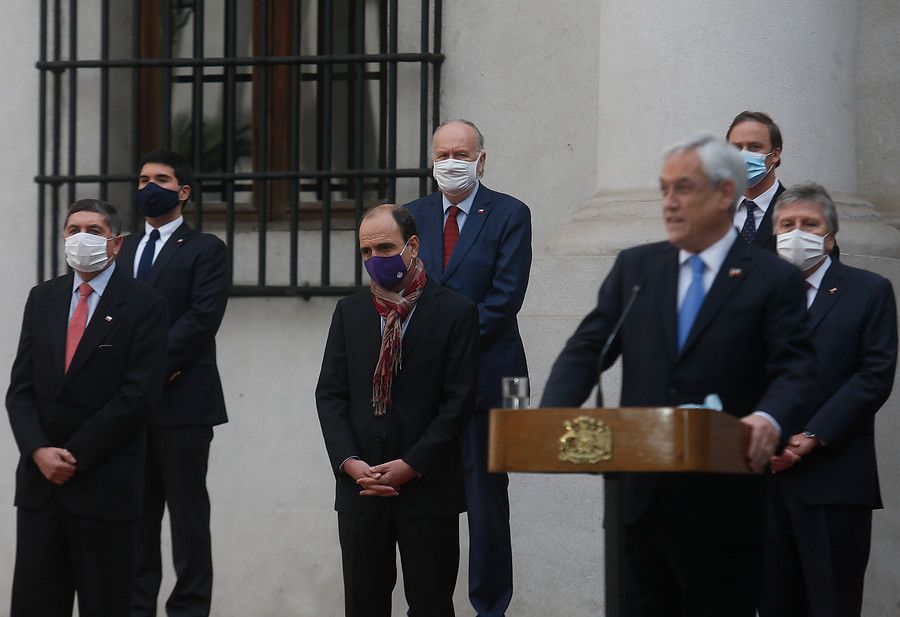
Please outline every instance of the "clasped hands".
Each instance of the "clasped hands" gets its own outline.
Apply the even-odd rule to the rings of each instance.
[[[400,458],[375,466],[370,466],[364,461],[356,459],[348,459],[343,466],[343,471],[362,487],[361,496],[386,497],[395,497],[400,494],[399,490],[402,485],[417,477],[417,472]]]
[[[61,485],[70,480],[77,470],[77,462],[74,456],[67,450],[63,448],[51,447],[42,447],[35,449],[32,453],[32,458],[43,475],[51,482],[58,485]]]
[[[788,444],[784,449],[781,454],[771,456],[769,462],[772,473],[776,473],[788,469],[798,463],[802,457],[807,455],[820,444],[819,439],[808,437],[802,433],[798,433],[791,437]]]

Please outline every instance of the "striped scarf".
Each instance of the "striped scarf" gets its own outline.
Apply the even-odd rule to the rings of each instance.
[[[391,402],[391,392],[392,378],[402,369],[402,326],[412,311],[426,283],[426,276],[422,260],[415,258],[404,278],[402,291],[396,292],[386,289],[371,281],[370,288],[376,310],[385,321],[379,358],[374,372],[372,401],[375,416],[384,415]]]

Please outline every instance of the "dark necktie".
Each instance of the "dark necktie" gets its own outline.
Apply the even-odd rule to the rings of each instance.
[[[457,216],[461,211],[459,207],[452,204],[448,210],[448,216],[443,229],[443,266],[445,270],[459,237],[459,228],[457,220]]]
[[[751,244],[755,235],[757,230],[756,228],[754,212],[757,206],[753,201],[745,199],[743,203],[746,209],[747,216],[744,224],[739,234],[746,244]]]
[[[706,293],[703,279],[705,264],[698,255],[693,255],[687,259],[692,271],[692,278],[678,314],[678,350],[681,351],[701,306]]]
[[[147,242],[144,247],[140,260],[136,277],[138,280],[145,281],[149,279],[150,272],[152,267],[155,250],[155,242],[159,239],[160,234],[158,229],[153,229],[150,233]]]

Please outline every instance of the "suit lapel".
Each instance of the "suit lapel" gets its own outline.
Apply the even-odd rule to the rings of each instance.
[[[480,233],[485,222],[491,211],[489,205],[493,200],[493,192],[482,185],[480,185],[468,214],[456,245],[450,257],[446,270],[440,280],[444,282],[450,277],[462,262],[466,254],[473,244]]]
[[[156,281],[160,274],[178,250],[189,238],[193,231],[186,222],[183,222],[173,233],[163,246],[160,252],[156,257],[150,272],[148,282],[151,286],[155,286]]]
[[[416,304],[415,312],[411,315],[402,343],[402,351],[404,358],[414,346],[426,328],[433,314],[439,305],[435,298],[440,294],[440,287],[430,279],[427,279],[425,287]]]
[[[129,275],[122,272],[118,266],[113,273],[77,347],[68,371],[64,380],[66,384],[78,370],[87,360],[111,331],[117,326],[122,304],[126,301],[126,296],[123,286]]]
[[[832,258],[832,262],[825,274],[813,302],[808,312],[811,326],[814,330],[834,305],[841,292],[841,287],[840,282],[843,278],[843,270],[841,264],[836,259]]]
[[[661,246],[658,262],[649,274],[654,278],[653,282],[647,288],[659,290],[660,295],[656,299],[657,310],[659,311],[659,320],[663,327],[663,332],[665,339],[665,347],[672,361],[676,358],[677,352],[676,330],[677,326],[677,286],[679,265],[678,260],[678,249],[667,243]]]
[[[134,269],[134,259],[137,247],[143,237],[144,232],[128,234],[123,241],[121,249],[116,259],[117,269],[120,268],[127,273],[133,275]]]
[[[737,237],[705,297],[682,349],[682,355],[687,351],[713,319],[741,284],[748,274],[753,262],[743,243]]]
[[[776,180],[779,184],[778,188],[774,194],[760,222],[760,225],[753,239],[752,244],[760,248],[764,247],[773,233],[772,220],[772,215],[776,201],[785,188],[783,184]]]
[[[439,278],[443,271],[443,207],[441,193],[437,192],[428,196],[421,212],[421,217],[416,220],[423,248],[422,258],[426,268],[426,274],[431,277]]]
[[[763,216],[756,234],[753,239],[752,244],[760,248],[764,247],[771,235],[773,230],[772,225],[772,214],[774,203],[774,197],[773,202],[766,211]]]
[[[54,362],[54,371],[58,374],[64,373],[65,357],[65,351],[69,317],[69,312],[73,295],[73,281],[74,273],[70,273],[60,280],[53,294],[52,304],[49,308],[50,312],[50,318],[47,322],[52,330],[49,334]]]

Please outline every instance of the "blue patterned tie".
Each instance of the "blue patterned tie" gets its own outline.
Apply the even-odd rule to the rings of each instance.
[[[146,281],[149,279],[150,271],[152,267],[155,250],[155,242],[159,239],[160,234],[158,229],[153,229],[150,233],[147,242],[144,247],[139,263],[136,278],[142,281]]]
[[[754,212],[757,206],[753,201],[745,199],[742,203],[745,206],[747,215],[745,222],[739,234],[746,244],[751,244],[755,235],[757,230],[756,228]]]
[[[703,280],[705,265],[701,258],[697,255],[693,255],[687,260],[691,267],[692,278],[681,306],[678,317],[678,352],[682,349],[701,306],[706,293]]]

